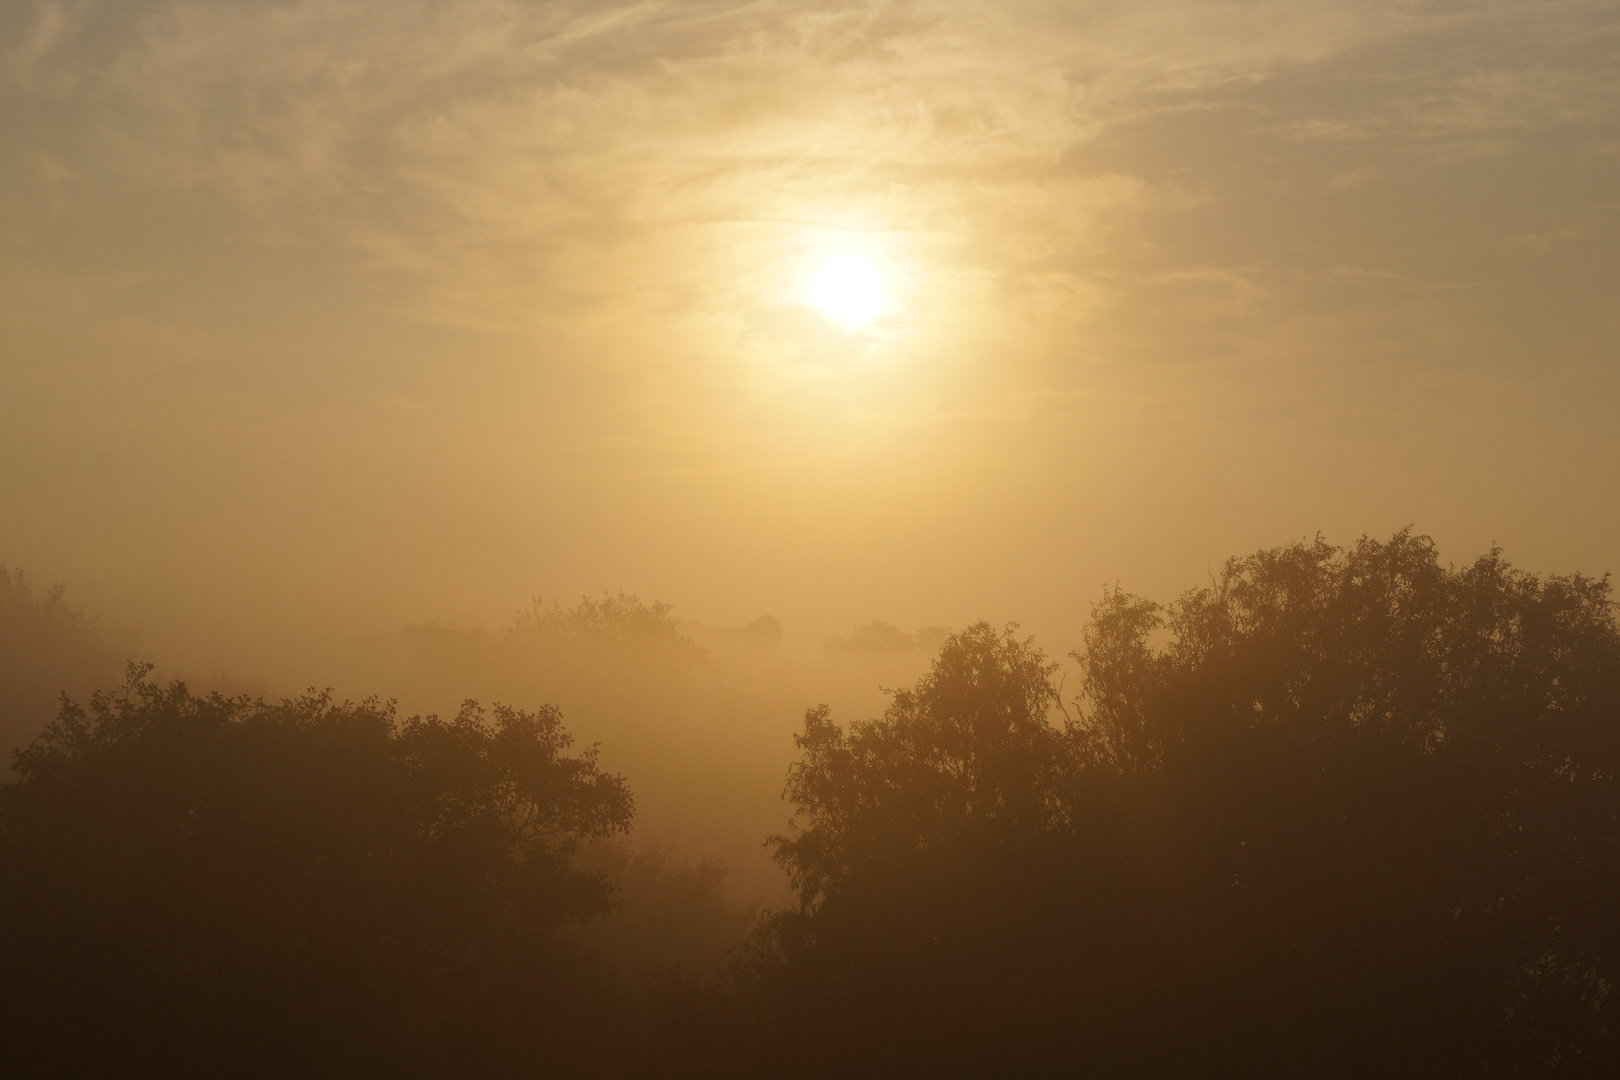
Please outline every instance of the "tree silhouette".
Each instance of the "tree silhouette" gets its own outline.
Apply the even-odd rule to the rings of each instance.
[[[1431,542],[1408,532],[1341,551],[1318,540],[1230,561],[1214,583],[1164,609],[1116,590],[1105,593],[1077,655],[1085,677],[1077,718],[1049,726],[1050,670],[1034,646],[980,624],[947,641],[931,672],[878,720],[840,731],[824,708],[810,711],[785,794],[798,806],[797,830],[774,842],[802,897],[757,935],[745,979],[755,1029],[786,1074],[1070,1075],[1089,1068],[1105,1075],[1613,1074],[1620,951],[1620,646],[1607,579],[1532,576],[1512,570],[1496,551],[1461,569],[1440,565]]]
[[[401,718],[381,702],[337,703],[321,693],[275,704],[152,685],[138,666],[120,691],[62,707],[56,723],[15,761],[19,780],[0,789],[0,1048],[29,1073],[828,1076],[1610,1076],[1620,1072],[1620,633],[1607,579],[1517,572],[1495,551],[1461,568],[1441,564],[1431,541],[1407,531],[1340,550],[1318,539],[1238,559],[1167,607],[1108,589],[1084,632],[1079,699],[1060,703],[1053,664],[1031,640],[980,622],[946,638],[928,672],[875,719],[840,728],[825,706],[809,709],[784,791],[796,813],[772,844],[799,901],[761,922],[726,986],[703,981],[677,962],[715,968],[748,912],[725,903],[719,868],[621,846],[633,807],[624,782],[571,748],[558,711],[465,707],[453,718]],[[542,613],[526,631],[552,641],[630,632],[660,655],[687,651],[663,608],[623,599]],[[585,924],[609,909],[616,879],[626,900],[618,920]],[[583,951],[585,942],[622,972],[617,984]]]
[[[597,1052],[584,1035],[612,1017],[558,928],[608,909],[609,881],[570,868],[579,841],[627,829],[633,805],[623,781],[597,770],[594,750],[571,756],[559,713],[497,707],[489,718],[471,701],[453,719],[395,717],[391,707],[374,701],[338,704],[322,693],[274,705],[146,683],[147,668],[134,666],[122,691],[95,695],[87,711],[68,703],[47,733],[16,758],[19,781],[0,789],[0,898],[8,1055],[54,1069],[135,1069],[329,1072],[441,1071],[447,1060],[480,1072],[531,1070]]]
[[[807,711],[804,733],[794,738],[804,757],[791,767],[785,796],[798,806],[793,835],[772,837],[777,856],[807,905],[818,903],[856,876],[864,865],[906,852],[939,850],[972,835],[985,839],[1043,829],[1052,810],[1050,770],[1057,764],[1055,734],[1046,717],[1055,695],[1048,678],[1055,669],[1030,641],[1017,639],[1014,625],[999,633],[982,621],[947,640],[930,670],[913,689],[897,691],[881,720],[854,723],[848,735],[832,722],[826,705]]]
[[[84,696],[101,686],[116,684],[120,666],[116,655],[90,618],[66,604],[64,586],[56,584],[37,597],[21,571],[0,566],[0,751],[8,766],[11,753],[36,737],[53,718],[62,692]]]
[[[1071,774],[1077,789],[1105,788],[1191,895],[1220,912],[1226,948],[1207,952],[1211,994],[1229,1023],[1265,1032],[1251,1052],[1283,1060],[1335,1054],[1341,1063],[1399,1059],[1435,1074],[1493,1068],[1585,1070],[1613,1065],[1620,885],[1620,649],[1607,578],[1536,577],[1513,570],[1495,550],[1462,570],[1441,566],[1431,541],[1405,531],[1383,544],[1365,539],[1345,553],[1318,540],[1229,562],[1214,585],[1190,592],[1163,614],[1171,641],[1156,652],[1146,642],[1161,613],[1116,591],[1101,603],[1083,655],[1091,714],[1073,734],[1082,768]]]

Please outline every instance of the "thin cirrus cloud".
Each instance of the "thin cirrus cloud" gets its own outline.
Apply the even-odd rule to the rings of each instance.
[[[1361,103],[1368,115],[1292,121],[1297,124],[1377,125],[1386,141],[1447,143],[1611,110],[1611,82],[1514,51],[1512,64],[1498,65],[1524,23],[1509,8],[1270,4],[1068,5],[701,3],[473,3],[174,3],[141,5],[41,4],[11,56],[14,109],[51,96],[71,127],[55,149],[68,169],[122,172],[138,181],[212,193],[249,212],[266,232],[347,244],[377,263],[440,280],[430,299],[467,318],[526,321],[550,294],[577,312],[581,294],[606,303],[630,289],[661,289],[705,229],[727,237],[740,226],[816,222],[832,206],[853,228],[951,236],[959,261],[994,260],[996,272],[1026,270],[1060,238],[1084,242],[1098,184],[1065,168],[1064,155],[1114,129],[1157,114],[1212,107],[1222,95],[1384,48],[1413,50],[1413,64],[1386,99]],[[1468,47],[1454,65],[1419,64],[1416,42],[1447,34]],[[1568,5],[1539,24],[1548,48],[1599,6]],[[722,271],[690,301],[726,303],[733,276]],[[522,304],[500,280],[536,276],[567,290],[523,290]],[[635,260],[593,259],[593,245],[628,244]],[[1381,173],[1365,165],[1328,182],[1337,191]]]
[[[1593,418],[1544,427],[1546,415],[1587,417],[1605,397],[1620,159],[1620,16],[1605,2],[1484,3],[669,2],[62,0],[7,5],[0,28],[0,305],[24,387],[0,405],[17,450],[115,439],[182,498],[204,485],[172,457],[192,422],[257,470],[265,496],[319,486],[342,513],[363,490],[377,521],[407,521],[431,475],[461,512],[595,520],[600,506],[679,505],[691,551],[729,542],[750,553],[798,550],[801,513],[892,540],[900,576],[993,519],[1041,519],[1061,492],[1054,551],[1095,505],[1180,530],[1170,506],[1217,491],[1233,514],[1264,501],[1284,538],[1318,529],[1329,491],[1355,528],[1398,527],[1507,439],[1526,453],[1613,457]],[[801,302],[817,260],[854,255],[879,269],[887,308],[856,334],[828,324]],[[33,495],[29,544],[51,551],[53,495],[104,474],[54,450],[35,457],[62,484]],[[1376,453],[1428,464],[1416,494],[1385,497],[1357,472]],[[600,555],[586,525],[545,557],[672,567],[632,542]],[[513,538],[488,573],[531,566]],[[428,556],[405,544],[389,565],[402,574]],[[841,564],[889,565],[857,543]],[[433,557],[461,558],[472,549],[447,538]]]

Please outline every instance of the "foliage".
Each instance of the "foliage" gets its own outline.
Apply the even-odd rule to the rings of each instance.
[[[753,913],[726,900],[721,868],[626,846],[631,796],[588,752],[573,754],[557,709],[463,708],[453,719],[395,717],[391,706],[312,695],[274,705],[151,685],[137,667],[123,690],[73,706],[17,760],[18,781],[0,788],[0,1030],[9,1058],[42,1072],[796,1076],[1612,1076],[1620,1062],[1620,633],[1607,579],[1526,575],[1493,552],[1463,568],[1442,565],[1430,540],[1407,532],[1338,549],[1318,539],[1229,561],[1211,583],[1166,606],[1108,589],[1085,630],[1079,699],[1060,703],[1053,664],[1031,639],[980,622],[946,638],[926,674],[875,719],[840,727],[825,706],[809,709],[784,793],[796,809],[787,833],[769,840],[799,899],[760,922],[723,983],[711,979]],[[622,597],[538,611],[503,637],[550,656],[627,640],[668,661],[689,654],[666,608]]]
[[[920,649],[931,650],[939,648],[949,635],[949,629],[942,627],[924,627],[911,634],[883,620],[874,620],[868,623],[856,626],[849,635],[836,635],[825,641],[825,649],[830,653],[869,656],[912,653]]]
[[[757,917],[756,907],[733,901],[726,892],[727,868],[712,861],[677,857],[666,845],[648,844],[637,847],[618,837],[592,842],[573,863],[575,869],[597,874],[614,885],[614,907],[607,917],[580,926],[580,940],[593,954],[601,957],[623,978],[642,981],[694,977],[708,979],[724,974]]]
[[[1031,645],[978,625],[948,641],[930,673],[879,720],[840,731],[824,709],[810,711],[787,789],[803,824],[776,845],[803,898],[756,936],[745,978],[754,1020],[795,1074],[1070,1075],[1080,1062],[1103,1074],[1613,1074],[1620,947],[1620,646],[1607,579],[1532,576],[1511,569],[1496,551],[1461,569],[1440,565],[1431,541],[1405,532],[1343,551],[1316,540],[1228,562],[1216,581],[1165,609],[1115,590],[1106,592],[1087,631],[1079,716],[1050,727],[1051,671]]]
[[[557,696],[621,695],[636,690],[663,694],[709,662],[707,652],[680,629],[671,605],[624,593],[584,596],[571,608],[535,597],[530,606],[519,611],[511,624],[493,632],[483,627],[462,627],[433,622],[408,626],[402,638],[414,671],[430,680],[468,678],[481,685],[495,685],[510,696],[555,700]]]
[[[594,1023],[586,968],[558,936],[560,927],[607,911],[610,883],[569,866],[581,840],[627,829],[633,806],[624,782],[597,769],[594,750],[571,756],[559,713],[496,707],[491,720],[471,701],[453,719],[395,717],[391,707],[374,701],[338,704],[322,693],[274,705],[146,683],[147,668],[134,666],[122,691],[96,694],[87,711],[69,703],[42,738],[18,756],[19,781],[0,789],[0,871],[8,1044],[15,1054],[58,1068],[103,1068],[112,1060],[183,1070],[187,1062],[236,1061],[275,1072],[295,1061],[334,1072],[424,1068],[452,1051],[486,1071],[515,1067],[539,1051],[534,1038],[490,1042],[513,1061],[480,1056],[476,1035],[517,1012],[554,1042],[539,1060],[565,1060]]]
[[[659,601],[645,603],[636,595],[621,592],[616,595],[604,593],[600,600],[584,595],[573,608],[563,608],[555,599],[548,608],[538,596],[529,607],[519,612],[513,627],[513,634],[549,641],[640,643],[675,652],[688,648],[672,615],[673,605]]]
[[[912,850],[937,850],[967,835],[1008,836],[1043,827],[1050,812],[1045,774],[1054,761],[1054,735],[1045,716],[1055,696],[1047,679],[1054,669],[1031,641],[1017,639],[1014,625],[999,633],[982,621],[947,640],[930,670],[913,689],[897,691],[882,720],[854,723],[848,735],[834,724],[825,705],[806,712],[804,733],[794,738],[804,757],[790,768],[786,794],[806,823],[791,835],[771,838],[778,857],[806,904],[814,904],[857,874],[863,863]]]
[[[66,604],[64,586],[54,585],[37,598],[22,571],[0,566],[0,753],[9,759],[12,749],[26,744],[47,725],[55,712],[63,691],[82,696],[118,680],[119,666],[113,651],[99,633],[93,620]]]

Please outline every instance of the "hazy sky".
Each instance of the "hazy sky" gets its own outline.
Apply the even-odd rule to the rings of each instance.
[[[877,616],[909,626],[1014,617],[1066,650],[1105,581],[1167,598],[1226,556],[1323,532],[1340,543],[1414,523],[1460,561],[1499,541],[1521,566],[1548,571],[1620,569],[1620,8],[1612,0],[1539,3],[652,2],[9,0],[0,13],[0,555],[195,664],[248,666],[269,640],[316,665],[336,641],[428,618],[499,623],[528,598],[624,587],[707,623],[736,623],[769,611],[804,641]],[[885,310],[854,333],[802,302],[820,265],[860,258],[881,281]]]

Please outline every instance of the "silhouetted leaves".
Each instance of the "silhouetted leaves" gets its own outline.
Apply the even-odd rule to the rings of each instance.
[[[1043,828],[1049,811],[1050,771],[1056,763],[1054,736],[1045,715],[1055,695],[1047,678],[1054,669],[1030,642],[980,623],[947,640],[931,669],[912,690],[897,691],[882,720],[855,723],[847,735],[833,723],[825,705],[806,712],[804,733],[795,739],[804,757],[791,768],[786,794],[806,823],[791,836],[773,838],[778,858],[807,903],[816,903],[860,871],[862,864],[912,851],[938,850],[970,834],[987,838]]]
[[[981,622],[945,639],[929,671],[876,719],[839,727],[825,706],[808,710],[785,792],[796,808],[788,834],[770,839],[800,902],[761,921],[723,983],[711,978],[752,913],[725,900],[720,868],[622,844],[633,806],[623,782],[571,747],[557,710],[464,707],[454,718],[396,718],[390,706],[311,695],[274,705],[151,685],[137,667],[123,690],[72,706],[16,761],[20,780],[0,789],[0,953],[7,1059],[58,1071],[432,1075],[965,1076],[1607,1076],[1616,1074],[1620,931],[1620,637],[1607,579],[1516,572],[1496,551],[1461,569],[1441,565],[1429,540],[1406,533],[1341,550],[1318,540],[1238,558],[1167,608],[1109,589],[1085,631],[1079,700],[1059,702],[1053,665],[1032,641]],[[657,671],[689,652],[666,610],[623,597],[540,611],[514,630],[556,653],[602,637],[641,643]]]
[[[102,686],[116,683],[119,673],[119,659],[90,618],[66,605],[64,586],[54,585],[37,598],[21,571],[0,566],[0,751],[9,767],[11,752],[34,738],[52,720],[63,692],[83,697]]]
[[[169,1069],[220,1060],[275,1071],[294,1065],[326,1071],[426,1068],[448,1056],[491,1070],[579,1057],[583,1033],[598,1025],[587,965],[555,931],[610,908],[610,882],[569,865],[581,839],[626,830],[633,808],[624,782],[596,769],[593,750],[571,757],[559,713],[496,708],[489,719],[471,702],[453,719],[394,717],[391,707],[374,701],[338,704],[322,693],[274,705],[154,686],[134,667],[121,692],[95,695],[88,710],[66,704],[57,722],[18,759],[19,782],[0,789],[0,848],[9,1039],[14,1051],[60,1067],[108,1067],[115,1061]],[[515,1008],[530,1031],[517,1039],[496,1020]],[[493,1025],[499,1037],[481,1049],[477,1035]]]
[[[898,694],[884,718],[840,730],[824,708],[810,711],[785,794],[798,806],[799,830],[775,843],[804,900],[757,936],[746,978],[758,1030],[773,1033],[791,1074],[1066,1075],[1088,1068],[1106,1075],[1600,1073],[1615,1066],[1615,991],[1620,969],[1620,647],[1606,578],[1538,578],[1512,570],[1496,551],[1460,570],[1440,565],[1429,540],[1406,533],[1341,551],[1318,540],[1229,562],[1216,581],[1165,609],[1115,590],[1105,593],[1085,637],[1082,712],[1059,728],[1048,724],[1052,673],[1034,647],[980,624],[952,638],[916,689]]]

